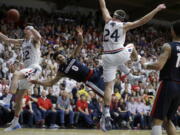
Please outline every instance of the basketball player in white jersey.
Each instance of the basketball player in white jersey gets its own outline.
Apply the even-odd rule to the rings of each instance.
[[[103,42],[104,54],[102,58],[103,60],[103,74],[105,83],[105,87],[104,104],[105,104],[102,117],[100,121],[100,126],[103,131],[106,131],[111,129],[112,128],[110,115],[109,108],[110,110],[111,97],[110,95],[112,94],[114,83],[115,75],[119,65],[126,63],[130,56],[129,52],[127,47],[124,47],[125,38],[126,36],[126,32],[131,29],[133,29],[142,25],[143,25],[152,19],[155,15],[157,13],[163,9],[167,8],[166,7],[163,3],[158,6],[148,14],[140,19],[136,21],[132,22],[123,22],[126,17],[126,15],[125,11],[121,10],[116,10],[113,15],[113,17],[111,17],[109,12],[107,8],[106,7],[105,0],[99,0],[100,5],[105,23],[104,32],[104,37]]]
[[[25,68],[19,71],[15,71],[12,78],[10,88],[10,92],[6,98],[8,98],[10,101],[12,97],[12,94],[16,94],[15,101],[15,114],[14,118],[11,123],[11,126],[5,129],[5,131],[11,131],[16,129],[21,128],[21,127],[18,121],[19,121],[19,117],[22,107],[22,100],[24,96],[24,95],[27,91],[27,90],[31,89],[32,85],[28,80],[29,79],[33,77],[33,78],[37,78],[41,72],[40,62],[41,58],[40,45],[41,36],[39,32],[31,26],[27,26],[24,30],[25,38],[23,39],[13,39],[9,38],[0,32],[0,40],[4,41],[7,44],[21,45],[22,46],[23,56],[23,60],[24,66]],[[19,89],[18,90],[18,91],[15,90]]]

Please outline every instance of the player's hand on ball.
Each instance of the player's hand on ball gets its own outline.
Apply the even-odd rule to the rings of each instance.
[[[16,9],[11,9],[7,11],[7,20],[10,22],[14,22],[14,23],[19,21],[20,17],[20,14],[18,10]]]
[[[161,4],[157,6],[157,9],[160,11],[164,9],[166,9],[166,5],[165,4]]]
[[[83,30],[82,26],[78,26],[77,25],[76,30],[79,35],[83,35]]]

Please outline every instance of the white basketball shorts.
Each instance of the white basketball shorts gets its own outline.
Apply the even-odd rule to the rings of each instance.
[[[112,54],[106,54],[102,55],[103,65],[103,77],[105,82],[109,82],[114,80],[116,77],[117,70],[119,65],[121,65],[125,63],[130,60],[130,57],[133,50],[134,46],[133,44],[130,44],[128,45],[121,50],[120,52]]]
[[[38,79],[39,75],[41,74],[42,70],[41,66],[37,64],[32,64],[34,65],[31,65],[28,67],[21,70],[19,71],[25,75],[25,79],[20,80],[18,85],[18,89],[21,90],[28,90],[32,89],[33,84],[29,82],[29,80]]]

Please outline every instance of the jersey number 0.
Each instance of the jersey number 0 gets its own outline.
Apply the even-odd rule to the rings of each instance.
[[[72,68],[74,71],[78,71],[79,69],[77,66],[73,65]]]

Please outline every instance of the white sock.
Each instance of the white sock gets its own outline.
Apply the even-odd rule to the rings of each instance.
[[[104,116],[106,117],[110,117],[110,107],[108,106],[104,106],[103,111]]]
[[[13,118],[12,124],[16,124],[19,123],[19,117],[14,116],[14,120]]]
[[[160,126],[153,126],[152,129],[151,135],[162,135],[162,127]]]

